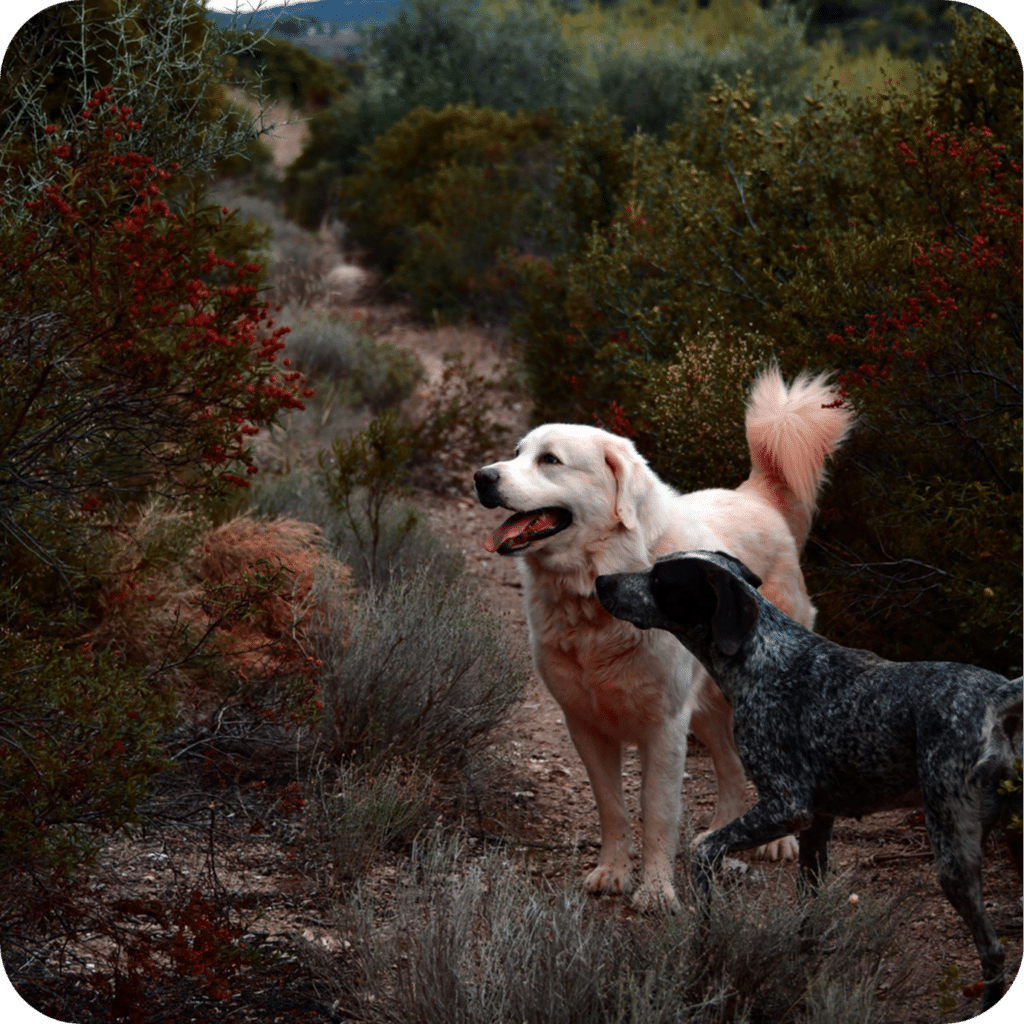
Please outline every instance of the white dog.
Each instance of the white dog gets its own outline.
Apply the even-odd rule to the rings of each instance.
[[[810,629],[815,617],[799,564],[799,552],[807,538],[826,459],[848,432],[854,415],[838,401],[825,376],[800,376],[789,389],[775,367],[756,379],[747,408],[746,429],[752,464],[751,476],[735,490],[713,489],[681,495],[657,477],[627,439],[589,426],[546,424],[524,436],[512,460],[489,465],[474,474],[479,500],[487,507],[504,507],[515,513],[483,542],[487,550],[520,557],[532,652],[538,672],[562,708],[572,740],[588,772],[598,810],[602,836],[599,860],[584,884],[592,893],[630,891],[631,829],[621,786],[621,744],[638,745],[642,774],[642,881],[633,899],[639,907],[680,908],[673,883],[688,727],[710,748],[718,780],[719,798],[709,831],[717,830],[745,810],[745,778],[732,736],[731,708],[706,672],[668,632],[642,631],[606,613],[595,594],[598,575],[646,569],[660,555],[680,550],[721,550],[741,560],[764,581],[761,592],[784,612]],[[796,854],[791,836],[766,851],[773,859]]]

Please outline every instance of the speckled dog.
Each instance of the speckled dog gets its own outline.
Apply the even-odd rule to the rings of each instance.
[[[1000,794],[1000,782],[1015,775],[1014,760],[1021,756],[1022,679],[1010,681],[992,672],[963,664],[931,662],[894,663],[866,651],[847,649],[821,638],[783,614],[755,590],[762,581],[739,561],[721,552],[697,551],[664,556],[650,570],[598,577],[595,588],[606,610],[638,627],[670,630],[704,665],[734,709],[733,733],[744,768],[757,787],[759,803],[730,823],[707,836],[695,851],[695,881],[699,899],[708,893],[712,876],[726,853],[755,847],[792,832],[798,833],[801,877],[814,886],[824,870],[835,816],[854,817],[895,807],[922,805],[941,889],[972,931],[986,980],[982,1009],[992,1006],[1004,992],[1004,952],[983,905],[981,865],[983,841],[992,827],[1012,812],[1021,813],[1021,793]],[[1020,833],[1006,831],[1011,853],[1021,871]]]

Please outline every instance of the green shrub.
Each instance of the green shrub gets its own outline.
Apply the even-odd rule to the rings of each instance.
[[[317,226],[334,204],[342,178],[364,167],[363,149],[419,107],[438,112],[450,106],[473,106],[500,111],[511,116],[521,111],[555,110],[565,120],[586,106],[587,84],[553,16],[542,7],[510,6],[499,13],[467,0],[411,0],[389,24],[368,29],[362,34],[368,69],[366,80],[338,103],[312,117],[308,144],[287,173],[284,186],[290,214],[306,226]]]
[[[251,492],[250,509],[264,518],[285,517],[298,518],[318,525],[335,556],[352,569],[352,582],[359,586],[384,585],[427,564],[443,580],[454,580],[462,574],[464,565],[462,555],[452,550],[434,532],[420,509],[404,497],[401,486],[388,495],[379,511],[376,530],[377,537],[375,554],[371,555],[367,547],[372,544],[372,526],[365,517],[367,506],[373,504],[367,491],[354,485],[348,500],[354,512],[354,522],[332,505],[325,488],[323,476],[311,470],[295,469],[288,473],[262,476]],[[406,479],[404,466],[399,472],[400,483]],[[324,456],[329,470],[331,456]]]
[[[705,99],[719,79],[730,86],[749,73],[758,97],[757,109],[768,106],[775,115],[799,110],[804,94],[814,91],[822,55],[803,43],[803,26],[790,4],[777,3],[762,15],[762,30],[731,38],[726,46],[713,47],[694,33],[676,41],[654,42],[653,37],[642,50],[633,38],[613,37],[595,45],[593,52],[598,96],[613,114],[621,116],[627,136],[638,130],[664,138],[671,126],[681,122],[688,125],[698,118]]]
[[[479,402],[486,383],[460,358],[448,358],[442,380],[416,423],[402,422],[392,410],[384,411],[353,437],[336,439],[330,453],[322,451],[319,456],[322,487],[335,517],[326,529],[346,561],[353,567],[357,580],[385,584],[397,568],[429,561],[443,576],[460,571],[462,562],[436,543],[423,527],[422,514],[403,500],[410,480],[436,489],[448,483],[448,473],[459,472],[490,454],[506,429],[492,423]]]
[[[301,518],[324,528],[330,515],[329,505],[321,482],[315,470],[296,468],[289,472],[276,474],[266,473],[262,474],[249,492],[249,509],[255,514],[264,518],[287,517]]]
[[[741,335],[719,339],[711,334],[684,344],[670,362],[649,364],[637,359],[629,369],[634,379],[646,382],[629,404],[635,411],[634,421],[609,419],[604,426],[619,433],[632,429],[641,451],[658,451],[658,467],[664,478],[684,492],[713,487],[736,487],[750,472],[750,457],[745,434],[745,405],[752,381],[762,367],[770,348],[763,337],[749,341]]]
[[[390,409],[370,422],[367,428],[348,439],[338,438],[332,448],[332,455],[321,451],[319,458],[323,485],[329,502],[358,547],[361,565],[370,580],[381,579],[383,567],[390,563],[395,552],[412,532],[418,521],[418,514],[410,508],[398,524],[392,524],[385,513],[395,508],[395,499],[405,493],[404,483],[411,453],[410,430]]]
[[[465,567],[463,555],[452,547],[431,528],[429,518],[423,514],[422,508],[410,500],[399,497],[386,503],[381,512],[378,524],[378,541],[372,568],[366,557],[366,535],[364,527],[355,530],[347,520],[336,516],[328,523],[327,534],[340,558],[353,568],[353,581],[360,586],[387,586],[392,580],[401,579],[425,567],[435,574],[439,581],[452,581],[462,576]]]
[[[393,82],[397,94],[407,103],[406,112],[421,106],[437,111],[449,105],[472,104],[509,113],[554,108],[565,114],[573,110],[586,87],[553,13],[542,4],[489,5],[468,0],[411,0],[391,22],[366,32],[367,57],[376,64],[380,78]]]
[[[474,751],[521,696],[526,676],[502,637],[500,625],[477,603],[478,599],[462,580],[445,579],[427,564],[408,575],[360,594],[353,611],[343,607],[333,612],[316,642],[316,654],[323,664],[318,678],[324,708],[322,737],[331,758],[350,758],[364,766],[377,767],[398,761],[447,774],[466,766]]]
[[[156,774],[168,764],[159,742],[176,713],[173,695],[156,685],[144,669],[130,664],[119,654],[95,648],[88,642],[63,642],[55,637],[53,623],[46,631],[26,629],[23,618],[29,612],[9,591],[3,595],[8,603],[0,629],[0,860],[6,877],[26,872],[46,881],[75,875],[93,861],[105,836],[140,821],[143,802],[151,795]]]
[[[945,70],[937,76],[934,116],[939,125],[963,134],[972,125],[988,127],[998,139],[1009,146],[1010,154],[1017,158],[1021,153],[1024,98],[1022,91],[1021,57],[1012,40],[997,23],[983,14],[973,18],[973,8],[966,4],[956,4],[958,15],[950,18],[955,28],[953,41],[943,46]]]
[[[252,89],[287,102],[296,109],[321,108],[339,99],[349,88],[351,83],[342,69],[283,39],[268,36],[251,41],[243,35],[240,42],[245,48],[236,54],[232,77]]]
[[[954,14],[970,19],[973,7],[965,3],[951,3],[946,0],[918,0],[914,3],[891,0],[887,3],[850,3],[829,5],[818,0],[801,0],[801,6],[810,12],[806,35],[810,41],[817,41],[828,35],[836,35],[848,52],[871,50],[883,45],[893,54],[912,56],[919,61],[934,55],[952,37]]]
[[[505,280],[492,280],[499,250],[531,251],[540,237],[546,187],[553,173],[553,146],[561,126],[547,114],[509,115],[496,110],[467,105],[432,111],[422,106],[391,127],[368,148],[360,171],[344,181],[340,211],[355,238],[387,273],[392,287],[410,293],[423,317],[454,316],[468,308],[491,313],[504,303]]]
[[[323,388],[328,380],[340,386],[349,405],[368,407],[376,413],[397,405],[412,395],[424,372],[415,354],[406,349],[375,340],[359,322],[340,315],[322,313],[305,317],[292,327],[286,339],[285,364],[299,369],[309,378],[321,378]]]
[[[526,304],[517,324],[538,419],[616,420],[636,431],[644,377],[653,365],[669,363],[682,343],[705,337],[772,339],[784,371],[835,368],[863,423],[837,463],[811,562],[830,572],[819,625],[828,635],[902,659],[920,657],[970,661],[1009,673],[1019,671],[1021,494],[1019,439],[1021,417],[1019,128],[1020,62],[985,111],[1010,137],[964,123],[973,115],[955,78],[940,71],[926,73],[917,93],[808,100],[798,118],[757,117],[750,85],[716,88],[699,123],[673,130],[663,144],[642,135],[623,140],[616,121],[600,115],[569,133],[565,174],[555,196],[567,198],[563,255],[519,266]],[[1008,42],[992,22],[959,26],[950,66],[970,68]],[[651,437],[644,451],[668,476],[685,456]]]

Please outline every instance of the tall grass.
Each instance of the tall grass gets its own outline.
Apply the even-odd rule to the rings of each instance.
[[[702,929],[689,912],[672,919],[639,917],[597,903],[571,887],[537,887],[517,859],[497,851],[474,859],[455,839],[435,837],[414,846],[412,857],[383,901],[371,887],[360,888],[338,919],[352,947],[343,959],[306,950],[317,974],[343,997],[344,1004],[359,1020],[380,1024],[642,1024],[803,1021],[824,1024],[871,1024],[890,1016],[874,992],[885,980],[890,1000],[907,994],[914,982],[897,940],[907,917],[894,901],[861,902],[853,909],[840,879],[801,905],[769,883],[758,893],[741,885],[716,894],[710,919]]]
[[[374,771],[352,763],[335,764],[322,757],[316,763],[306,790],[306,810],[300,844],[304,857],[304,872],[322,887],[337,887],[344,890],[363,877],[383,851],[393,844],[411,838],[427,821],[428,810],[435,786],[430,776],[398,761]]]

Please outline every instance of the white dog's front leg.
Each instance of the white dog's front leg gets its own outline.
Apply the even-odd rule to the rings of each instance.
[[[621,742],[591,728],[585,723],[566,715],[566,722],[570,735],[587,771],[597,806],[601,830],[601,847],[597,867],[584,879],[584,887],[591,892],[627,893],[632,888],[631,867],[630,862],[632,854],[631,829],[622,789],[621,763],[622,749]]]
[[[641,740],[639,747],[642,775],[641,805],[643,820],[643,864],[641,885],[633,898],[634,904],[641,910],[665,910],[676,914],[681,907],[674,886],[675,862],[681,815],[681,794],[687,746],[687,715],[681,714]]]

